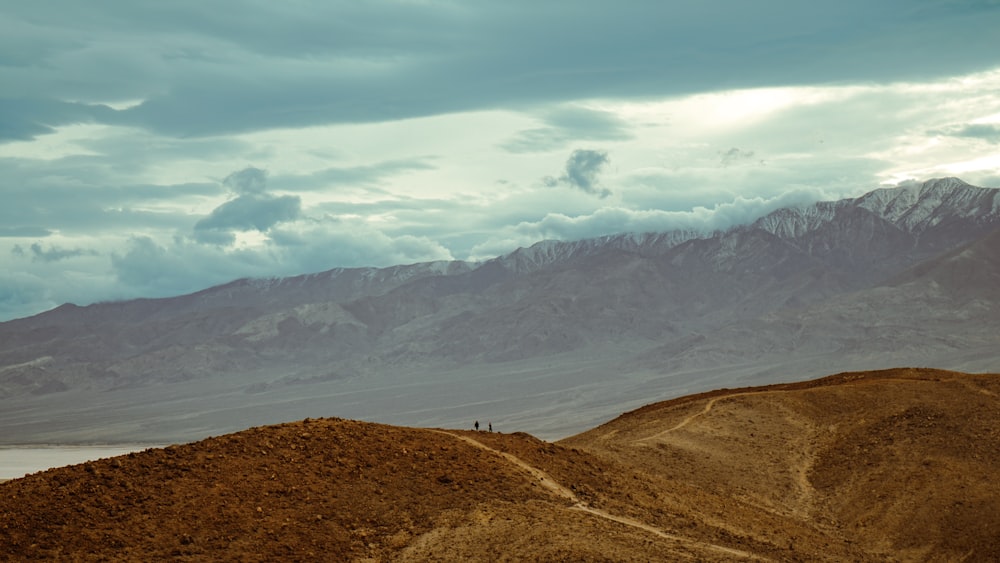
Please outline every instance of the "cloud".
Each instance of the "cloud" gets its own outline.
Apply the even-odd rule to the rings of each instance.
[[[108,156],[88,154],[72,154],[55,158],[28,158],[0,157],[0,171],[5,179],[4,196],[7,203],[0,208],[0,236],[10,238],[41,238],[58,233],[69,236],[88,236],[97,233],[109,233],[119,237],[123,233],[160,229],[173,230],[191,224],[190,209],[205,205],[210,196],[218,197],[219,184],[206,182],[204,176],[198,175],[198,182],[148,183],[143,181],[145,175],[162,177],[172,173],[178,161],[168,159],[155,165],[151,174],[143,165],[139,171],[133,167],[136,163],[125,155],[123,161],[114,153]],[[43,156],[49,156],[44,147],[40,147]]]
[[[235,193],[239,195],[260,195],[264,193],[266,189],[267,177],[267,171],[251,167],[231,173],[223,181],[223,185],[229,188]]]
[[[256,230],[263,233],[279,222],[295,220],[301,216],[301,199],[297,196],[241,195],[216,207],[208,217],[197,222],[193,228],[197,236],[206,236],[218,240],[212,233],[231,231],[245,231]]]
[[[146,235],[129,238],[124,254],[116,252],[111,255],[111,265],[122,295],[168,296],[181,294],[247,276],[264,275],[270,265],[265,254],[246,250],[224,250],[220,247],[194,244],[178,237],[166,244],[161,244]]]
[[[272,184],[284,189],[299,191],[317,191],[324,190],[332,186],[369,187],[395,176],[411,172],[432,170],[436,168],[424,157],[388,160],[364,165],[333,167],[329,167],[303,174],[286,174],[272,178]]]
[[[276,247],[288,252],[304,271],[316,271],[317,267],[324,269],[342,265],[348,267],[373,266],[386,266],[436,260],[453,260],[452,253],[438,242],[426,237],[407,234],[392,236],[359,220],[351,220],[328,217],[321,220],[285,225],[271,233],[271,239]]]
[[[943,129],[928,131],[928,135],[952,136],[950,137],[981,139],[993,144],[1000,144],[1000,125],[990,124],[966,124]]]
[[[549,187],[553,187],[560,184],[565,184],[578,189],[586,193],[605,198],[611,195],[611,190],[599,187],[599,176],[603,169],[610,161],[607,152],[587,149],[577,149],[572,152],[565,165],[565,173],[557,179],[550,176],[543,178],[543,184]]]
[[[731,200],[709,206],[696,206],[687,210],[633,209],[616,206],[601,207],[591,212],[572,216],[561,213],[548,213],[539,220],[522,222],[513,227],[501,230],[496,235],[472,248],[469,260],[484,260],[511,251],[520,246],[528,246],[540,240],[578,240],[622,233],[663,232],[677,230],[693,231],[705,234],[749,223],[781,207],[806,205],[816,201],[838,199],[840,194],[834,195],[819,187],[801,186],[782,191],[773,195],[752,197],[737,196]]]
[[[0,94],[0,141],[31,140],[38,136],[53,133],[57,127],[69,124],[92,122],[107,118],[114,112],[104,106],[60,101],[46,97],[30,98],[7,98]]]
[[[7,319],[27,316],[58,305],[50,298],[51,286],[29,273],[0,270],[0,319]]]
[[[13,267],[0,268],[0,320],[22,317],[35,314],[67,302],[86,303],[113,298],[120,295],[114,284],[113,278],[108,276],[106,258],[87,251],[71,260],[23,260],[32,251],[21,246],[21,255],[15,258],[19,263]]]
[[[754,151],[748,151],[734,147],[724,152],[719,151],[720,164],[724,167],[740,163],[740,162],[753,159],[755,155]]]
[[[451,253],[440,244],[427,238],[410,235],[392,236],[366,225],[364,221],[348,221],[326,218],[285,224],[270,230],[266,244],[238,248],[203,244],[184,237],[176,237],[166,242],[158,242],[151,237],[141,236],[130,238],[124,251],[112,253],[111,262],[120,296],[162,296],[183,294],[244,277],[290,276],[342,267],[383,267],[392,265],[452,259]]]
[[[99,256],[98,252],[94,250],[88,250],[79,248],[69,249],[65,249],[50,245],[47,250],[43,249],[42,245],[38,243],[32,243],[29,248],[32,261],[37,262],[56,262],[67,259],[84,256]],[[12,249],[12,254],[19,256],[26,256],[25,250],[19,245],[15,245]]]
[[[194,226],[194,237],[200,242],[212,244],[232,244],[235,240],[234,231],[256,231],[265,232],[278,223],[295,220],[301,217],[301,199],[297,196],[274,196],[266,193],[266,171],[251,166],[226,176],[222,183],[238,196],[214,208],[209,216],[198,221]]]
[[[749,4],[735,0],[717,0],[680,6],[634,1],[610,8],[600,3],[551,2],[543,6],[527,0],[456,7],[448,2],[312,2],[299,9],[276,5],[223,2],[211,8],[181,3],[166,11],[142,4],[121,8],[84,10],[71,1],[47,3],[44,9],[17,3],[6,8],[0,32],[2,50],[14,60],[0,73],[0,98],[45,103],[5,115],[18,117],[3,125],[0,134],[12,139],[34,137],[62,124],[91,119],[150,130],[178,138],[335,123],[366,123],[512,106],[533,107],[573,100],[675,96],[715,89],[782,85],[925,79],[982,70],[996,65],[993,33],[998,9],[994,3],[891,0],[876,7],[859,0],[805,6],[786,0]],[[561,142],[546,131],[521,138],[523,148]],[[141,104],[117,111],[97,104],[139,100]],[[240,19],[220,16],[240,12]],[[964,41],[949,39],[960,32]]]
[[[218,183],[214,179],[209,185],[204,177],[184,177],[185,168],[171,170],[152,175],[147,174],[151,169],[155,170],[167,161],[181,162],[231,170],[248,161],[256,159],[257,147],[243,140],[234,138],[173,138],[130,127],[117,127],[102,125],[90,125],[60,130],[66,132],[80,131],[74,135],[71,148],[85,154],[93,172],[101,169],[102,162],[112,165],[104,169],[106,180],[136,182],[136,178],[144,178],[151,189],[156,186],[170,193],[200,185],[202,189],[210,185],[213,191],[218,189]],[[184,188],[178,185],[163,186],[172,182],[171,178],[179,184],[189,184]]]
[[[168,10],[141,2],[99,7],[63,0],[10,3],[0,21],[0,164],[5,202],[0,208],[0,272],[18,272],[17,299],[37,299],[37,309],[58,303],[192,291],[236,277],[290,275],[340,266],[497,254],[547,238],[589,237],[629,230],[725,225],[763,209],[783,193],[821,187],[831,198],[858,194],[890,180],[950,175],[988,186],[997,176],[998,60],[995,47],[996,2],[912,0],[805,4],[782,0],[754,3],[720,0],[683,4],[628,2],[615,6],[566,0],[481,3],[308,1],[301,3],[171,3]]]
[[[660,232],[678,229],[691,230],[707,233],[717,230],[725,230],[735,225],[746,224],[780,207],[816,201],[823,193],[817,189],[802,188],[782,193],[773,197],[737,197],[730,202],[718,204],[708,207],[698,206],[688,211],[634,210],[612,207],[602,208],[587,216],[571,217],[556,213],[548,215],[539,222],[519,225],[517,230],[546,238],[556,238],[570,240],[624,232]]]
[[[40,227],[24,226],[19,226],[15,227],[0,227],[0,237],[21,238],[41,238],[46,237],[52,234],[52,231]]]
[[[501,148],[513,153],[541,152],[562,148],[571,143],[585,140],[612,141],[626,140],[632,138],[629,126],[623,119],[611,112],[574,106],[561,107],[545,112],[542,116],[545,126],[521,131],[514,138],[502,143]]]

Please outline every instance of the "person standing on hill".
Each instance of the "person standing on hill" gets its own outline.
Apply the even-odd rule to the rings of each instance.
[[[488,429],[491,434],[493,430],[492,428],[492,424],[490,421],[488,424]]]
[[[477,419],[474,423],[474,428],[477,432],[479,429],[479,423]]]

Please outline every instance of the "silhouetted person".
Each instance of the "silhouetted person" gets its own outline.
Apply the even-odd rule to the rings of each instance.
[[[474,427],[477,432],[479,429],[479,423],[477,419],[474,423]]]
[[[488,424],[488,428],[489,432],[492,432],[492,424],[490,421]]]

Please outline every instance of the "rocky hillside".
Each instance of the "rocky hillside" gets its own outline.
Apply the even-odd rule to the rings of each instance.
[[[994,492],[1000,464],[1000,376],[897,368],[882,372],[848,373],[803,383],[710,392],[646,406],[577,436],[553,444],[522,434],[405,428],[338,419],[307,419],[43,472],[0,484],[0,548],[10,560],[426,561],[430,560],[645,561],[988,561],[1000,551],[1000,500]]]

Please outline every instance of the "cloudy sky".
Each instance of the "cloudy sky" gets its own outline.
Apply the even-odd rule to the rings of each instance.
[[[858,195],[881,185],[953,175],[982,186],[1000,186],[1000,0],[841,0],[541,1],[223,1],[37,0],[0,6],[0,292],[0,320],[34,314],[61,304],[185,293],[241,277],[290,275],[346,266],[379,266],[442,259],[485,259],[546,238],[574,239],[625,231],[722,228],[784,205]]]

